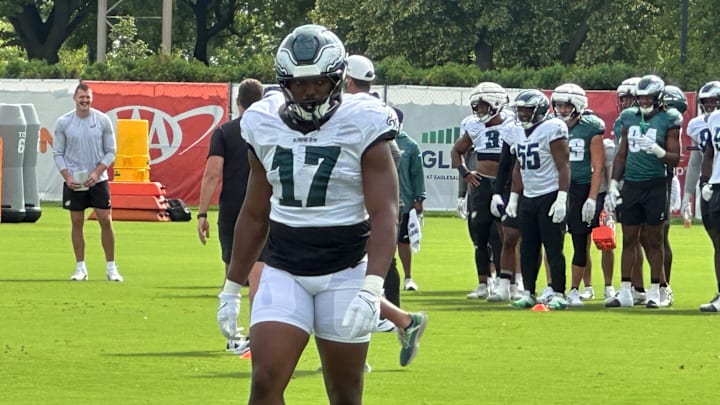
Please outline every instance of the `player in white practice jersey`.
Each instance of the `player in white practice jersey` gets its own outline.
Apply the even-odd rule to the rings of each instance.
[[[703,158],[703,153],[705,146],[709,143],[710,133],[707,123],[710,114],[720,107],[720,81],[712,81],[703,85],[697,92],[697,98],[700,110],[700,114],[689,121],[686,129],[688,137],[692,139],[692,144],[687,148],[690,152],[685,180],[684,191],[681,207],[681,212],[686,226],[690,225],[693,215],[693,204],[692,200],[695,194],[699,179]]]
[[[512,190],[506,209],[507,214],[511,217],[520,216],[521,246],[521,266],[525,290],[522,298],[513,302],[513,307],[528,308],[536,304],[535,292],[540,263],[540,253],[541,245],[545,248],[551,276],[553,293],[545,303],[552,309],[563,309],[567,307],[564,291],[566,286],[565,259],[563,248],[567,209],[567,194],[569,187],[569,167],[568,128],[564,121],[547,115],[550,105],[548,98],[540,91],[531,89],[520,92],[514,102],[518,119],[525,130],[514,143],[513,151],[517,158],[513,175]],[[522,201],[518,213],[518,201],[521,197]]]
[[[709,235],[714,247],[714,265],[717,287],[715,296],[707,303],[700,306],[700,312],[720,312],[720,153],[717,153],[720,148],[720,114],[720,110],[716,109],[707,119],[708,128],[711,135],[704,150],[704,156],[700,181],[702,199],[701,207],[704,226]]]
[[[377,99],[365,94],[343,96],[342,87],[345,74],[345,47],[336,35],[320,25],[306,25],[297,28],[283,40],[277,52],[275,67],[282,93],[262,99],[246,111],[241,122],[242,133],[250,147],[249,157],[251,168],[246,199],[236,224],[234,245],[226,282],[221,294],[217,318],[221,331],[229,338],[235,333],[240,300],[239,291],[261,249],[267,234],[266,263],[252,308],[250,333],[253,358],[250,403],[284,403],[284,392],[310,336],[314,334],[322,365],[327,395],[331,404],[362,403],[363,371],[371,332],[379,322],[379,304],[384,277],[395,249],[398,209],[398,188],[397,173],[388,141],[394,138],[398,128],[397,117]]]
[[[515,266],[504,267],[502,248],[498,231],[499,224],[496,217],[490,214],[490,205],[496,186],[496,179],[502,146],[502,140],[509,132],[521,130],[513,113],[504,107],[510,102],[505,89],[496,83],[484,82],[476,86],[470,96],[470,103],[473,113],[461,122],[461,136],[451,150],[452,164],[459,170],[459,175],[469,186],[468,227],[475,251],[475,260],[479,286],[466,297],[471,298],[487,298],[491,301],[509,301],[513,289],[513,295],[517,296],[517,286],[511,283]],[[490,259],[488,244],[492,250],[492,258],[496,269],[500,269],[498,285],[496,291],[490,291],[487,278],[490,274]],[[464,157],[465,153],[472,149],[476,153],[476,164],[473,170],[468,169]],[[510,251],[512,257],[514,260],[514,251]]]

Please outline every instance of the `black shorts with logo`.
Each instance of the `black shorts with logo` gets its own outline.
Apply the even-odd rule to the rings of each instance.
[[[709,233],[711,230],[720,231],[720,184],[712,185],[713,191],[710,201],[701,200],[701,213],[704,227]]]
[[[63,208],[72,211],[82,211],[89,207],[101,209],[111,209],[111,203],[109,181],[103,181],[91,186],[88,190],[80,191],[76,191],[72,189],[65,183],[63,185]]]
[[[513,218],[506,214],[503,215],[501,219],[502,226],[515,229],[520,229],[520,210],[523,198],[518,198],[518,206],[517,210],[518,214],[517,216]],[[507,194],[502,196],[506,207],[509,200],[509,194]]]
[[[569,188],[568,197],[568,210],[567,221],[569,233],[578,235],[587,234],[591,232],[593,228],[599,226],[599,216],[603,209],[606,193],[599,193],[596,198],[596,209],[591,224],[588,224],[582,220],[582,208],[589,194],[591,184],[583,184],[571,183]]]
[[[468,210],[471,218],[478,223],[489,223],[493,222],[497,219],[490,211],[490,205],[495,186],[495,178],[492,178],[481,176],[478,187],[468,186],[469,195],[468,200]]]
[[[231,259],[234,237],[235,222],[227,221],[218,222],[218,235],[221,247],[221,251],[222,259],[225,264],[229,264]],[[266,243],[257,261],[265,262],[265,259],[267,243]]]
[[[625,180],[622,188],[621,195],[623,202],[618,208],[622,211],[621,219],[623,224],[632,226],[644,224],[651,225],[659,225],[664,223],[666,219],[667,185],[665,176],[644,181],[636,182]]]

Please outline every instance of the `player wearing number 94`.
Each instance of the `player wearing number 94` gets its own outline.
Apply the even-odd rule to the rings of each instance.
[[[525,289],[523,297],[513,302],[513,307],[528,308],[536,305],[535,290],[540,262],[539,258],[541,244],[545,249],[551,273],[553,294],[545,303],[552,309],[563,309],[568,306],[564,294],[566,280],[563,247],[567,206],[567,194],[569,186],[569,171],[568,128],[564,121],[547,115],[550,105],[548,98],[539,90],[529,89],[519,93],[513,103],[518,120],[525,130],[520,132],[517,139],[509,141],[517,158],[514,170],[510,198],[505,212],[510,216],[520,216],[521,249],[521,268]],[[518,204],[520,197],[523,201]]]
[[[242,133],[249,146],[250,173],[246,199],[236,224],[234,246],[226,282],[221,294],[217,319],[222,332],[227,336],[235,333],[239,303],[239,287],[245,280],[267,237],[266,263],[252,307],[250,329],[253,373],[249,403],[284,403],[284,393],[299,358],[313,332],[321,359],[327,395],[331,404],[362,402],[363,374],[370,334],[379,321],[379,300],[382,293],[383,280],[395,251],[398,213],[398,179],[389,143],[397,133],[398,123],[395,113],[369,94],[343,95],[342,84],[345,74],[345,47],[336,35],[322,26],[306,25],[297,28],[283,40],[277,52],[275,67],[282,92],[257,102],[245,112],[241,121]]]

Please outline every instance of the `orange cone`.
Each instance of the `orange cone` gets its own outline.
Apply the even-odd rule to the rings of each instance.
[[[539,303],[532,307],[532,311],[539,312],[549,312],[549,309],[546,304]]]
[[[241,359],[251,360],[251,351],[249,350],[247,351],[241,355],[240,356]]]

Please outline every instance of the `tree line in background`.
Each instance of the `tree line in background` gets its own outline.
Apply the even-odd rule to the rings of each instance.
[[[5,77],[75,77],[118,80],[226,81],[251,76],[273,82],[272,60],[277,43],[295,26],[313,21],[328,26],[344,39],[349,52],[364,54],[377,62],[380,81],[388,83],[470,86],[482,80],[493,80],[510,87],[551,87],[562,81],[574,81],[589,89],[611,89],[628,76],[656,73],[687,90],[694,90],[706,81],[720,77],[720,55],[716,49],[715,0],[533,0],[521,2],[510,0],[397,0],[392,1],[320,0],[281,1],[277,0],[174,0],[172,56],[160,56],[162,1],[130,0],[111,2],[107,62],[95,64],[97,0],[38,1],[34,0],[2,0],[0,6],[0,72]],[[687,7],[688,28],[685,50],[681,49],[681,17],[684,3]]]

